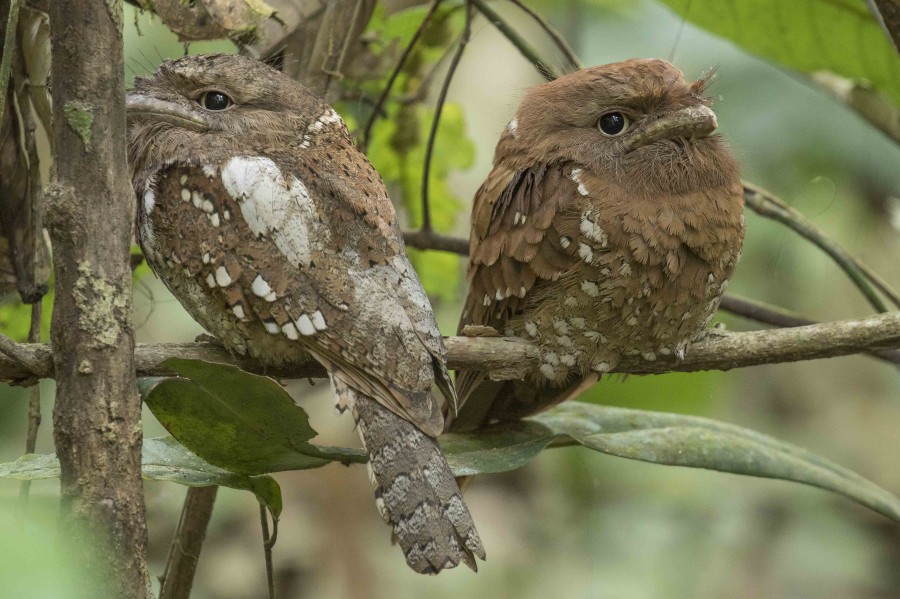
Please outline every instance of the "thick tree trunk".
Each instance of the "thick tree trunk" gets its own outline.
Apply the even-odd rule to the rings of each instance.
[[[95,596],[150,597],[149,577],[145,560],[146,531],[140,461],[142,435],[140,401],[135,384],[133,327],[131,321],[131,275],[129,260],[134,204],[126,163],[123,48],[121,0],[54,0],[50,5],[52,49],[53,137],[54,170],[47,200],[46,222],[53,241],[56,293],[51,332],[58,392],[54,412],[54,435],[61,468],[63,523],[67,533],[86,539],[82,567],[92,585],[110,585],[98,588]]]

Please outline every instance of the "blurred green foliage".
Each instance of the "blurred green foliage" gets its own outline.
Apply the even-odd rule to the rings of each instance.
[[[438,9],[395,81],[392,93],[373,127],[367,155],[384,180],[395,203],[404,209],[409,227],[417,227],[422,221],[422,183],[426,146],[435,109],[428,104],[439,83],[440,60],[462,28],[462,13],[449,3]],[[448,185],[448,176],[453,172],[469,168],[474,160],[474,146],[466,133],[464,114],[458,105],[447,104],[443,108],[435,142],[429,182],[429,203],[432,227],[441,233],[452,230],[464,206]],[[408,253],[427,292],[435,300],[454,301],[461,281],[457,257],[451,254],[410,249]],[[368,34],[378,40],[381,52],[394,58],[387,63],[393,65],[420,25],[426,13],[426,6],[415,7],[386,16],[379,5],[369,25]],[[384,73],[382,77],[363,82],[359,89],[376,98],[385,87],[390,73]],[[352,130],[360,131],[372,114],[364,113],[346,121]],[[351,107],[345,102],[342,113],[347,114]],[[429,81],[435,88],[428,92]]]
[[[355,597],[361,594],[401,597],[576,597],[637,599],[791,597],[887,598],[899,595],[897,527],[820,493],[789,485],[606,459],[579,448],[544,452],[528,467],[511,474],[483,477],[466,494],[491,555],[478,577],[456,572],[425,580],[408,573],[371,508],[371,489],[361,472],[330,468],[279,475],[286,501],[282,532],[275,558],[282,590],[293,571],[301,582],[283,596]],[[717,65],[720,72],[712,90],[721,128],[743,164],[745,177],[778,193],[895,284],[900,283],[900,242],[891,218],[900,223],[900,150],[851,112],[809,84],[801,73],[773,67],[773,62],[801,70],[831,68],[846,76],[867,78],[896,101],[900,74],[862,0],[587,0],[565,3],[527,0],[560,29],[589,66],[643,55],[669,58],[691,78]],[[757,368],[737,372],[606,378],[582,398],[594,403],[697,414],[742,423],[809,447],[896,491],[900,384],[895,372],[864,357]],[[469,200],[488,169],[493,144],[525,88],[541,80],[481,18],[442,117],[431,185],[433,219],[437,230],[464,232]],[[447,2],[404,71],[374,131],[369,153],[411,228],[420,223],[422,155],[443,66],[433,69],[461,29],[459,2]],[[815,318],[832,319],[869,313],[866,305],[825,256],[781,227],[750,214],[745,252],[731,288],[741,294],[779,304]],[[221,493],[198,575],[197,597],[260,597],[264,588],[255,512],[249,492]],[[25,527],[21,539],[12,518],[18,484],[1,485],[0,532],[10,550],[0,557],[0,595],[39,597],[40,586],[67,576],[65,563],[45,556],[57,539]],[[187,49],[148,15],[140,17],[144,36],[129,26],[125,33],[128,78],[151,73],[161,59],[182,55]],[[433,298],[454,318],[463,285],[460,258],[436,252],[414,252],[415,265]],[[169,485],[147,485],[153,571],[160,572],[182,497]],[[379,9],[368,31],[389,66],[425,14],[421,6],[387,15]],[[5,387],[0,389],[1,463],[17,458],[23,445],[27,391]],[[337,106],[349,125],[359,132],[388,73],[379,71],[347,88],[363,99],[346,99]],[[508,2],[493,5],[548,56],[555,54],[541,32]],[[0,304],[0,330],[21,339],[27,330],[28,308]],[[137,333],[146,340],[172,336],[173,320],[162,316]],[[326,392],[297,385],[310,407],[331,402]],[[235,51],[229,42],[191,44],[190,52]],[[45,418],[38,447],[50,452],[50,418]],[[162,315],[179,309],[167,295],[155,304]],[[56,494],[38,492],[31,502],[56,506]],[[326,418],[316,428],[349,444]],[[35,520],[49,530],[54,520],[49,511]],[[731,328],[756,326],[725,315]],[[43,559],[46,566],[32,576],[28,564]],[[160,295],[165,293],[158,281],[147,279]],[[28,581],[27,592],[18,593],[18,581]],[[44,596],[69,596],[54,589]]]
[[[77,561],[71,557],[86,550],[75,540],[64,536],[58,526],[59,514],[57,501],[47,498],[31,500],[27,507],[12,498],[5,498],[0,500],[0,553],[0,591],[3,597],[42,599],[86,599],[101,596],[103,586],[96,581],[89,586],[85,585],[84,575],[77,568]]]

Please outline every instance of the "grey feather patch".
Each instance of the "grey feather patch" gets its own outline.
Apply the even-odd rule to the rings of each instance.
[[[436,441],[374,400],[358,393],[336,380],[334,384],[339,395],[350,394],[358,430],[369,455],[369,464],[376,488],[376,502],[383,517],[390,524],[410,566],[420,573],[434,574],[463,562],[476,571],[475,556],[485,559],[485,553],[479,536],[450,469]]]

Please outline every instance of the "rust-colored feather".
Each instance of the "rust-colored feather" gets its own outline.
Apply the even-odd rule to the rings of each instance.
[[[526,416],[574,396],[616,365],[622,355],[640,354],[649,361],[666,354],[684,355],[692,341],[703,334],[734,269],[743,237],[742,198],[738,169],[726,146],[712,132],[717,123],[703,92],[708,80],[688,83],[672,65],[662,60],[632,60],[579,71],[529,90],[498,143],[491,172],[477,194],[473,205],[469,271],[470,288],[460,325],[480,324],[533,341],[539,349],[540,369],[524,381],[496,383],[475,372],[461,372],[457,378],[462,410],[450,427],[459,430]],[[615,112],[624,115],[621,131],[601,132],[601,116]]]

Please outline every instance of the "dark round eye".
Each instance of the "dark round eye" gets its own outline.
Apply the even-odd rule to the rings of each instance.
[[[200,101],[201,105],[208,110],[215,111],[220,111],[229,108],[233,103],[230,97],[224,93],[219,91],[208,91],[201,96]]]
[[[616,111],[603,114],[598,121],[598,127],[601,132],[608,136],[615,136],[619,135],[625,131],[630,123],[629,120],[623,113]]]

